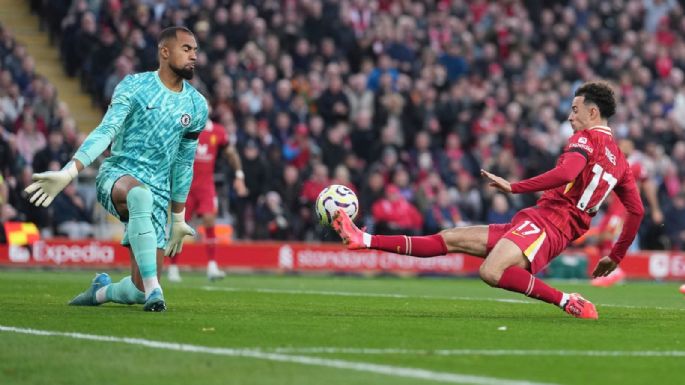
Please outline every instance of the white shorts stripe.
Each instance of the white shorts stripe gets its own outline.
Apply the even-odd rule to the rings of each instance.
[[[540,236],[526,251],[526,255],[530,262],[534,262],[533,261],[537,253],[540,249],[546,239],[546,232],[543,231],[543,232]]]

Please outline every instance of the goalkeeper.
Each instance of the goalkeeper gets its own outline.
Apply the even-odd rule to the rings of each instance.
[[[143,309],[147,311],[164,311],[166,306],[159,278],[164,256],[173,256],[181,251],[184,237],[195,233],[186,223],[184,216],[186,199],[192,179],[194,157],[199,135],[206,123],[208,110],[205,98],[186,81],[193,77],[198,45],[192,32],[182,27],[170,27],[161,32],[158,44],[159,71],[129,75],[116,87],[110,106],[101,123],[87,138],[70,161],[61,171],[40,173],[33,176],[34,183],[26,188],[31,203],[46,208],[60,191],[111,144],[111,155],[103,163],[96,178],[97,200],[112,214],[125,223],[126,229],[122,243],[131,249],[131,275],[114,284],[106,273],[97,274],[89,288],[71,301],[69,305],[92,306],[107,302],[127,304],[144,304]],[[170,236],[167,243],[165,231],[170,200],[172,221]]]

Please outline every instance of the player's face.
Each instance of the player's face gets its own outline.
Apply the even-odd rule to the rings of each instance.
[[[188,80],[192,79],[194,73],[195,65],[197,58],[197,51],[198,47],[195,39],[193,35],[186,33],[178,32],[175,40],[172,40],[169,45],[169,54],[168,61],[170,69],[179,76]]]
[[[590,109],[584,102],[584,96],[578,96],[573,99],[571,110],[568,119],[574,131],[574,132],[585,129],[590,127]]]

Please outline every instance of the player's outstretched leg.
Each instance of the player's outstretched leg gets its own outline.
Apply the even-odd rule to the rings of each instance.
[[[521,250],[513,241],[505,238],[499,240],[482,265],[479,272],[482,280],[491,286],[523,294],[528,297],[540,300],[558,306],[566,312],[578,318],[597,319],[598,315],[595,306],[577,293],[568,294],[560,291],[537,278],[526,269],[531,265]]]
[[[157,278],[156,235],[152,222],[153,197],[151,191],[145,186],[139,185],[130,189],[126,197],[129,215],[127,232],[131,247],[142,278],[146,298],[144,307],[144,311],[164,311],[166,307],[161,287]]]
[[[436,234],[428,236],[410,236],[400,235],[394,236],[372,235],[362,231],[351,220],[344,210],[339,209],[334,216],[332,223],[332,227],[340,236],[349,249],[355,250],[368,248],[387,251],[393,253],[418,257],[431,257],[445,255],[448,251],[445,241],[440,234]]]
[[[96,298],[96,293],[101,289],[105,289],[110,285],[112,281],[108,274],[104,273],[98,273],[92,281],[90,285],[86,290],[75,297],[69,302],[69,305],[76,306],[98,306],[105,301],[99,302]]]
[[[511,266],[504,271],[496,286],[503,289],[516,292],[521,293],[531,298],[537,299],[558,306],[567,313],[577,318],[594,319],[598,319],[598,314],[594,305],[577,293],[566,294],[547,284],[543,281],[539,279],[523,268],[516,266]]]

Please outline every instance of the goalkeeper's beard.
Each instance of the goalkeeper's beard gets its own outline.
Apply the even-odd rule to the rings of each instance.
[[[194,74],[194,69],[185,67],[183,68],[176,68],[172,66],[170,66],[171,70],[177,75],[182,78],[187,80],[191,80],[193,78]]]

